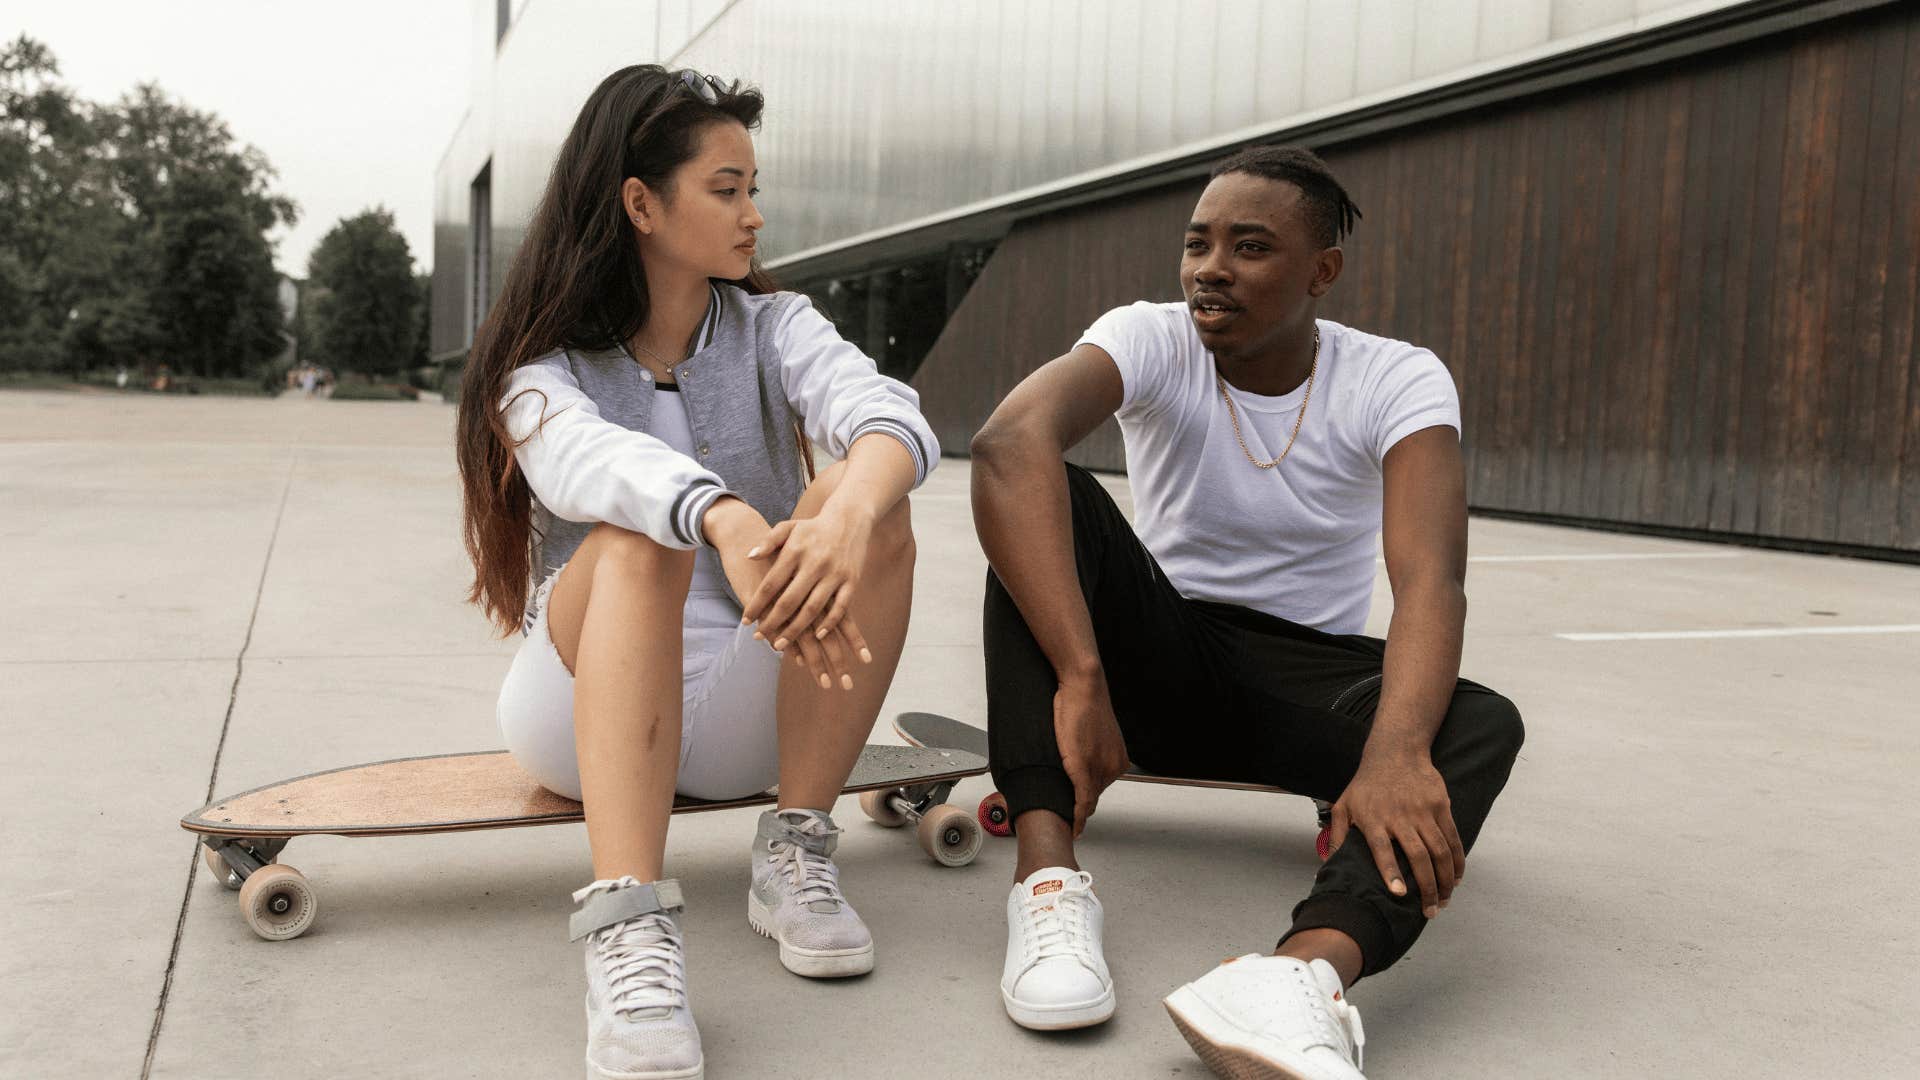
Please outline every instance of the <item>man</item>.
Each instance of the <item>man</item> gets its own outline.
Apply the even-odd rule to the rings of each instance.
[[[1105,789],[1133,763],[1160,774],[1274,784],[1333,803],[1332,852],[1272,955],[1239,957],[1175,991],[1164,1003],[1195,1051],[1222,1075],[1358,1079],[1362,1025],[1344,990],[1395,962],[1454,895],[1470,848],[1521,747],[1522,721],[1509,701],[1458,676],[1465,610],[1466,514],[1457,396],[1449,374],[1432,352],[1315,317],[1344,266],[1339,245],[1360,214],[1321,159],[1298,147],[1255,147],[1220,164],[1194,210],[1180,266],[1185,303],[1132,305],[1102,315],[1071,350],[1022,381],[972,441],[976,528],[990,563],[985,628],[992,768],[1019,838],[1002,1001],[1016,1023],[1043,1030],[1096,1025],[1112,1015],[1115,994],[1101,950],[1102,908],[1072,850]],[[1121,423],[1139,523],[1137,534],[1090,473],[1064,464],[1062,455],[1112,414]],[[1378,534],[1395,602],[1387,640],[1360,636],[1370,604]]]

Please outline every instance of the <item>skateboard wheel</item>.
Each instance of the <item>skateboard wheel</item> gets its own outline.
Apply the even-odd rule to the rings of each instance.
[[[1012,828],[1007,802],[1003,794],[996,791],[990,793],[981,800],[977,813],[978,821],[986,832],[997,837],[1011,836]]]
[[[934,807],[921,817],[917,830],[921,847],[940,864],[951,867],[965,866],[973,861],[984,841],[984,835],[978,822],[961,808],[948,804],[942,804]]]
[[[1319,831],[1315,844],[1316,852],[1320,860],[1324,862],[1331,856],[1331,827],[1322,827]]]
[[[310,928],[317,914],[317,895],[310,884],[298,870],[282,864],[270,864],[246,878],[239,890],[239,902],[242,914],[250,928],[265,940],[285,940],[300,936]]]
[[[864,813],[877,824],[889,828],[897,828],[906,824],[906,817],[893,807],[889,801],[892,796],[900,793],[900,788],[862,792],[859,797],[859,804]]]
[[[215,882],[229,891],[238,890],[242,884],[241,879],[212,848],[204,844],[200,845],[203,862]]]

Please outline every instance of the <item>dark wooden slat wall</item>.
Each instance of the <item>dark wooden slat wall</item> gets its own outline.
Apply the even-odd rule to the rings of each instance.
[[[1920,303],[1920,7],[1907,5],[1357,143],[1320,148],[1366,214],[1348,247],[1347,273],[1323,308],[1325,316],[1434,348],[1461,388],[1470,501],[1483,509],[1920,552],[1920,374],[1914,350]],[[915,384],[947,450],[959,453],[996,403],[1031,369],[1062,352],[1103,310],[1138,299],[1176,300],[1179,232],[1202,185],[1193,181],[1019,223],[1005,239],[921,368]],[[1117,428],[1105,425],[1074,456],[1094,467],[1124,468]]]

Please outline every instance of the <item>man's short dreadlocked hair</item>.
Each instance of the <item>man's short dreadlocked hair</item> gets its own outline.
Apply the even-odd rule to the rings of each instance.
[[[1293,184],[1303,192],[1308,224],[1321,247],[1333,247],[1351,233],[1361,213],[1322,159],[1307,148],[1295,145],[1262,145],[1245,149],[1224,160],[1213,169],[1210,179],[1238,172]]]

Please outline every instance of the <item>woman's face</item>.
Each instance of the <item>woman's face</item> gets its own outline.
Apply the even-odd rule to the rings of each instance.
[[[672,268],[707,278],[734,280],[748,276],[755,250],[757,232],[765,223],[754,203],[756,168],[753,144],[745,126],[735,121],[725,120],[708,123],[697,135],[695,155],[673,172],[668,190],[649,189],[636,180],[628,179],[623,191],[630,219],[635,219],[644,257],[651,270]]]

